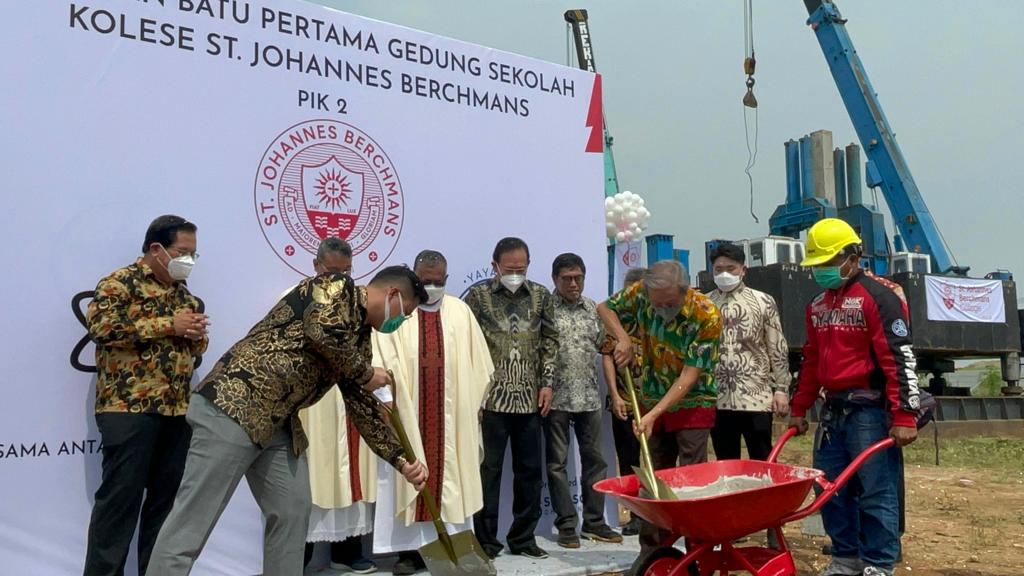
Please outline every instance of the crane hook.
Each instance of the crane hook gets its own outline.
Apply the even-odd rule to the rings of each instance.
[[[744,60],[744,72],[748,75],[745,83],[747,90],[742,101],[743,105],[749,108],[757,108],[758,105],[757,100],[753,93],[753,88],[755,84],[755,80],[753,76],[756,65],[756,61],[752,53],[752,55]]]

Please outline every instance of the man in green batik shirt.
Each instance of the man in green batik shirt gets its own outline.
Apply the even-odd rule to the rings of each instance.
[[[636,432],[648,435],[653,467],[659,469],[706,462],[709,431],[714,424],[717,394],[713,373],[719,355],[718,348],[722,325],[718,311],[710,299],[691,288],[685,268],[676,260],[656,262],[649,268],[642,281],[623,290],[599,305],[598,310],[607,330],[617,340],[614,355],[617,365],[626,366],[634,361],[633,345],[623,325],[635,327],[635,336],[640,342],[641,391],[640,398],[642,417],[635,422]],[[643,521],[640,532],[641,553],[638,563],[652,550],[660,545],[668,534]]]

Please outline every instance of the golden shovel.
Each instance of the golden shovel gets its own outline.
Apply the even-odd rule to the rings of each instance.
[[[449,535],[441,517],[437,502],[429,486],[425,486],[419,496],[424,502],[429,512],[438,535],[438,540],[427,544],[418,549],[430,574],[434,576],[496,576],[497,572],[482,546],[471,531],[464,531]],[[411,464],[416,463],[416,456],[399,415],[397,401],[391,409],[381,403],[381,408],[387,415],[403,449],[405,459]],[[393,389],[395,383],[393,375],[389,372]]]
[[[662,479],[656,476],[654,472],[647,441],[647,437],[644,432],[639,435],[641,465],[639,469],[635,466],[632,467],[643,488],[656,499],[671,500],[677,500],[676,496],[669,485]],[[632,375],[628,366],[624,371],[635,423],[639,420],[641,413],[633,382]]]

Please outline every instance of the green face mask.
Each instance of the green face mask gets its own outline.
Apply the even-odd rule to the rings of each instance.
[[[812,268],[813,276],[817,284],[826,289],[836,289],[842,286],[845,279],[841,273],[841,266],[824,266]]]
[[[378,328],[378,332],[386,334],[391,333],[397,330],[406,318],[404,311],[404,305],[400,291],[398,294],[399,300],[399,311],[397,316],[391,317],[390,304],[390,298],[385,302],[384,311],[385,319],[381,326]]]

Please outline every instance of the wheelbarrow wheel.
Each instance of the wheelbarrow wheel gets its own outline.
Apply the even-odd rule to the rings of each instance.
[[[683,552],[677,548],[671,547],[661,547],[652,551],[637,568],[633,576],[666,576],[673,571],[683,557]]]

